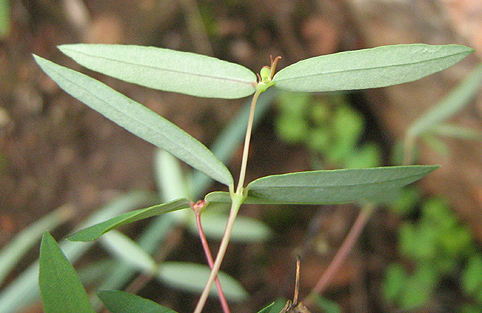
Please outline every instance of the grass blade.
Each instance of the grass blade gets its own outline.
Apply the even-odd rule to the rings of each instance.
[[[130,293],[119,291],[113,291],[100,291],[97,293],[99,297],[107,308],[113,313],[131,313],[135,312],[150,313],[176,313],[176,312],[168,308],[162,306],[152,301]]]
[[[42,239],[40,255],[40,261],[39,284],[45,313],[96,313],[89,301],[88,296],[85,290],[77,276],[76,272],[63,253],[52,236],[46,232]]]
[[[201,143],[178,127],[142,105],[132,100],[102,83],[85,75],[61,66],[37,56],[34,56],[40,67],[65,91],[92,108],[139,137],[167,151],[207,175],[228,186],[233,184],[233,179],[229,171],[217,157]]]
[[[78,44],[60,45],[60,50],[80,64],[88,68],[129,82],[156,89],[181,93],[200,97],[233,99],[248,96],[255,92],[256,75],[248,69],[240,65],[220,60],[212,57],[191,53],[153,47],[148,47],[128,45]]]
[[[168,203],[156,205],[148,208],[128,212],[103,222],[79,231],[67,238],[71,241],[91,241],[95,240],[102,235],[111,230],[130,223],[158,215],[182,209],[189,208],[190,201],[186,199],[179,199]]]
[[[260,201],[266,200],[281,203],[306,204],[329,204],[348,203],[363,200],[376,200],[402,187],[420,179],[437,168],[439,166],[397,166],[362,169],[350,169],[302,172],[269,176],[258,179],[247,185],[248,195]]]
[[[375,48],[344,52],[321,56],[300,61],[279,71],[273,78],[276,87],[287,90],[305,92],[318,92],[344,90],[352,90],[383,87],[413,81],[445,69],[455,64],[474,51],[470,48],[458,45],[445,45],[439,46],[423,44],[400,45],[384,46]]]

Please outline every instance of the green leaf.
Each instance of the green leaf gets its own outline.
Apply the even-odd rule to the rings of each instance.
[[[142,105],[132,100],[102,83],[85,75],[53,63],[38,56],[34,56],[37,63],[61,88],[71,95],[139,137],[167,151],[188,164],[209,176],[228,186],[233,184],[233,179],[229,171],[219,159],[201,143],[178,127]]]
[[[101,237],[101,241],[103,245],[107,250],[126,263],[146,273],[153,274],[157,269],[157,264],[153,258],[139,246],[136,242],[120,232],[114,230]]]
[[[187,94],[201,97],[224,98],[230,99],[248,96],[255,92],[256,76],[252,71],[240,65],[224,61],[208,56],[191,53],[159,48],[128,45],[79,44],[59,45],[60,50],[80,64],[88,68],[125,81],[156,89]]]
[[[46,231],[42,239],[39,264],[40,262],[39,282],[41,295],[45,313],[95,313],[94,309],[89,301],[88,296],[77,275],[74,269],[60,249],[53,237]]]
[[[176,313],[176,312],[168,308],[162,306],[152,301],[133,294],[121,291],[107,290],[109,291],[101,291],[97,292],[99,297],[107,308],[113,313],[132,313],[136,312],[143,313]]]
[[[168,203],[156,205],[151,207],[128,212],[103,222],[79,231],[67,238],[72,241],[91,241],[95,240],[107,232],[111,230],[130,223],[151,217],[178,210],[190,207],[190,201],[186,199],[179,199]]]
[[[217,191],[210,193],[206,195],[205,200],[209,203],[226,203],[230,204],[232,202],[231,197],[229,192]],[[253,197],[248,195],[244,201],[242,202],[245,204],[274,204],[272,205],[281,204],[289,204],[292,202],[284,202],[272,200],[264,199]]]
[[[350,90],[383,87],[413,81],[445,69],[455,64],[475,50],[464,46],[454,45],[448,45],[438,46],[422,44],[409,44],[407,45],[393,45],[361,50],[344,52],[316,57],[300,61],[279,71],[273,78],[276,87],[287,90],[305,92],[318,92],[342,90]]]
[[[435,106],[411,125],[407,132],[408,135],[413,137],[418,136],[427,131],[439,125],[444,121],[454,115],[464,107],[476,94],[480,89],[482,81],[482,63],[472,72],[472,74],[457,86],[454,90]]]
[[[169,285],[186,291],[198,293],[202,292],[209,277],[211,270],[208,266],[189,262],[163,262],[158,277],[160,280]],[[239,301],[246,299],[248,295],[244,288],[234,279],[230,276],[220,271],[218,275],[225,294],[228,300]],[[214,285],[211,291],[211,295],[217,295],[217,290]]]
[[[0,293],[0,312],[5,313],[16,313],[20,310],[25,310],[34,302],[38,300],[39,293],[38,278],[38,261],[29,266],[26,270],[19,274],[17,278],[4,288]],[[153,194],[143,191],[135,191],[118,197],[113,200],[90,216],[78,226],[78,230],[84,228],[112,217],[143,205],[149,205],[156,202]],[[71,262],[73,262],[83,255],[94,243],[79,243],[62,240],[60,246],[62,250]]]
[[[388,194],[423,177],[439,166],[396,166],[392,167],[383,167],[364,169],[350,169],[302,172],[269,176],[258,179],[247,185],[248,195],[261,201],[266,200],[269,204],[272,200],[279,203],[306,204],[329,204],[346,203],[364,200],[375,200]]]

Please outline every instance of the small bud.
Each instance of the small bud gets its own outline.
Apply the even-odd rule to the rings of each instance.
[[[264,66],[260,71],[261,82],[269,82],[271,79],[270,75],[271,73],[270,67],[266,66]]]

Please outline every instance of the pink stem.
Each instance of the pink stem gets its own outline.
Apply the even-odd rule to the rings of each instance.
[[[198,231],[204,251],[209,265],[212,270],[214,262],[209,246],[203,230],[201,220],[201,210],[195,210],[197,227]],[[218,290],[220,302],[224,313],[231,313],[224,293],[220,282],[218,277],[215,278],[215,283]]]

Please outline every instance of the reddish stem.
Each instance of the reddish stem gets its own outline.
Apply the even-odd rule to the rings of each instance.
[[[214,265],[214,262],[211,251],[204,233],[201,221],[201,214],[202,210],[201,208],[205,205],[205,201],[199,201],[195,204],[192,204],[191,206],[196,216],[196,222],[198,231],[201,241],[208,263],[209,267],[212,269]],[[215,278],[215,283],[218,291],[219,297],[220,302],[224,313],[230,313],[229,305],[228,304],[220,282],[218,277]]]
[[[374,210],[374,204],[368,204],[363,206],[348,234],[335,256],[322,276],[303,303],[307,305],[313,305],[314,297],[316,295],[322,294],[340,268],[343,263],[347,258],[361,234],[372,213]]]

